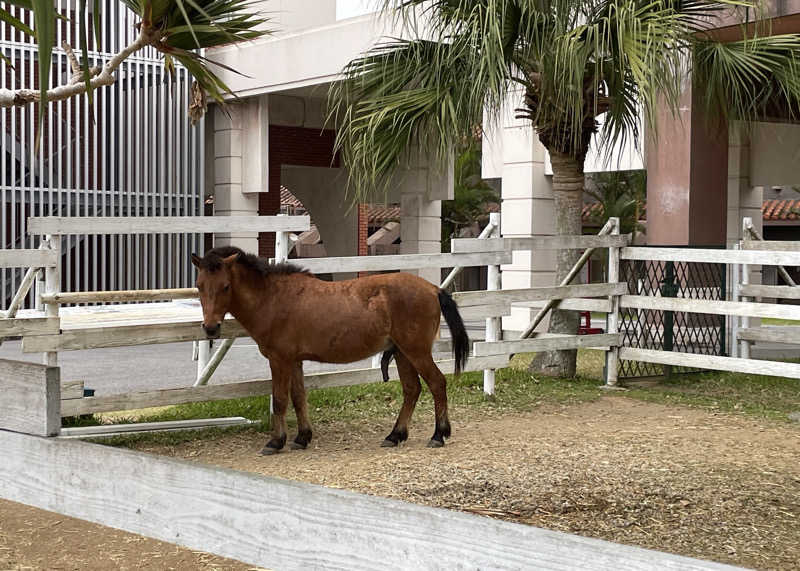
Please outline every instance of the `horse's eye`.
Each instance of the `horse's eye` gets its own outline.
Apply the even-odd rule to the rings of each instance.
[[[223,291],[225,292],[228,292],[230,288],[230,285],[226,285],[223,287]]]

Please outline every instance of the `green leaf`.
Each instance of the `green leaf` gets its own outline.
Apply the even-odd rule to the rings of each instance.
[[[200,43],[194,30],[192,22],[189,17],[184,5],[183,0],[176,0],[176,3],[180,10],[183,15],[185,21],[188,28],[194,38],[197,49],[198,48],[202,47]]]
[[[79,0],[79,26],[78,30],[80,47],[82,54],[80,63],[89,104],[89,109],[93,110],[93,92],[91,84],[91,79],[89,71],[88,45],[86,23],[86,0]],[[92,111],[90,111],[92,123],[94,124],[94,116]]]
[[[36,34],[34,32],[30,27],[7,11],[7,10],[0,8],[0,20],[7,23],[26,34],[33,36]]]
[[[43,122],[47,107],[47,92],[49,84],[52,54],[55,32],[55,21],[56,21],[54,4],[52,0],[32,0],[34,15],[35,30],[38,46],[38,58],[40,93],[39,112],[39,119],[37,129],[35,150],[38,152]]]
[[[100,52],[101,44],[101,37],[100,35],[101,31],[100,14],[100,0],[93,0],[93,20],[94,30],[96,45],[96,50]]]

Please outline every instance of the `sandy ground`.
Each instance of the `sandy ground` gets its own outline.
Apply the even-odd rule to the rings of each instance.
[[[328,425],[320,429],[309,450],[282,453],[273,457],[258,456],[266,435],[253,433],[232,434],[213,441],[195,441],[177,446],[144,446],[140,449],[195,461],[458,510],[685,555],[763,569],[800,569],[800,427],[686,408],[673,408],[612,395],[593,403],[538,410],[526,414],[464,418],[454,415],[454,435],[443,450],[425,449],[432,418],[418,418],[409,443],[395,450],[377,446],[391,427],[391,420],[367,426]]]
[[[800,426],[646,403],[611,395],[593,403],[548,408],[515,415],[453,411],[454,434],[444,449],[425,449],[433,419],[420,415],[408,443],[394,450],[378,447],[393,422],[389,418],[367,425],[330,424],[320,427],[309,450],[286,452],[269,458],[258,455],[266,435],[253,432],[230,434],[214,440],[193,441],[176,446],[139,445],[139,449],[205,463],[391,497],[707,559],[762,569],[800,569]],[[8,502],[0,502],[0,569],[249,569],[246,565]]]

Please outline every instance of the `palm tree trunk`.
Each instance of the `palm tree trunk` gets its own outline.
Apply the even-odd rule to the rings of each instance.
[[[555,201],[556,234],[561,236],[582,234],[582,197],[584,185],[583,165],[574,157],[549,149],[553,171],[553,189]],[[535,358],[530,367],[531,372],[566,378],[575,377],[577,350],[562,350],[541,353]],[[548,332],[573,335],[577,333],[579,317],[577,311],[552,310]],[[556,276],[556,286],[567,275],[580,257],[580,252],[576,250],[559,250],[557,255]]]

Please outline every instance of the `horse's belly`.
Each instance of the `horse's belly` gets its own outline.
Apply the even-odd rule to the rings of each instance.
[[[301,359],[332,363],[347,363],[362,360],[387,349],[391,345],[388,334],[371,336],[360,335],[351,331],[344,331],[337,335],[324,335],[326,339],[317,339],[307,345],[301,356]]]

